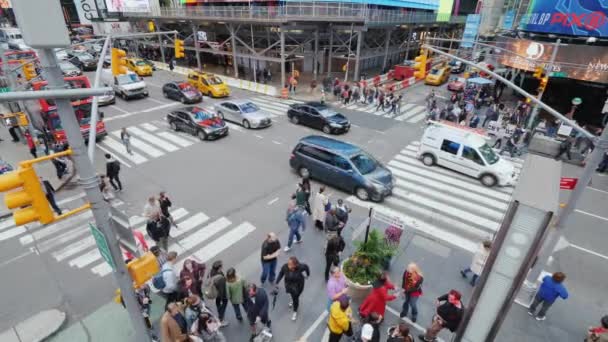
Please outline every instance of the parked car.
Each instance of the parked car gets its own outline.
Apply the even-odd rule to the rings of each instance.
[[[58,62],[60,68],[64,76],[69,77],[82,75],[82,70],[70,62],[68,61],[63,60]]]
[[[182,102],[183,103],[197,103],[202,101],[203,99],[202,93],[196,89],[188,83],[184,81],[180,82],[175,81],[164,84],[162,88],[163,95],[167,98]]]
[[[393,176],[390,170],[362,149],[352,144],[323,136],[312,135],[301,139],[293,150],[290,159],[290,165],[300,176],[313,178],[329,185],[354,194],[361,200],[381,201],[387,196],[391,194],[394,184]]]
[[[220,103],[216,108],[218,115],[223,119],[241,124],[246,128],[261,128],[270,126],[272,124],[271,115],[267,112],[261,109],[254,103],[248,100],[233,100],[229,101],[225,101]]]
[[[96,70],[97,66],[97,59],[87,52],[78,50],[71,50],[67,52],[69,59],[69,61],[84,71],[91,71]]]
[[[182,131],[197,136],[201,140],[205,140],[216,139],[228,135],[229,128],[224,121],[215,113],[209,109],[196,106],[191,106],[173,111],[167,115],[167,120],[171,128],[175,131]]]
[[[152,68],[142,60],[138,58],[127,58],[126,61],[126,67],[130,70],[134,72],[139,76],[152,76]]]
[[[444,122],[436,122],[426,127],[424,132],[416,156],[427,166],[439,165],[478,179],[484,185],[490,187],[497,185],[502,186],[514,185],[517,178],[514,165],[496,154],[486,142],[486,136],[480,134],[478,130]]]
[[[143,98],[149,96],[149,94],[146,83],[137,75],[130,71],[125,74],[115,76],[112,74],[111,69],[102,69],[101,80],[105,86],[110,86],[116,94],[125,100],[128,100],[135,97]]]
[[[204,94],[204,95],[216,98],[219,97],[226,97],[230,95],[230,90],[228,86],[222,79],[215,75],[198,71],[191,71],[187,76],[187,81]]]
[[[465,91],[464,90],[466,83],[466,79],[465,79],[461,77],[453,77],[447,85],[447,90],[457,92]]]
[[[348,132],[351,126],[349,120],[343,115],[335,111],[326,105],[319,102],[309,102],[301,104],[292,104],[288,110],[287,115],[290,121],[295,124],[301,124],[322,130],[325,134],[338,133],[344,133]]]

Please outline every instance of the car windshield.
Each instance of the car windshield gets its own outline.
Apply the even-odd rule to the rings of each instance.
[[[321,109],[317,109],[320,114],[324,117],[329,118],[327,117],[331,117],[337,114],[339,114],[332,109],[328,108],[323,108]]]
[[[352,162],[362,175],[368,174],[374,171],[378,166],[378,162],[374,158],[369,155],[365,153],[361,153],[351,158]]]
[[[430,74],[435,75],[439,74],[439,69],[432,69],[430,72]]]
[[[214,114],[209,111],[209,110],[201,108],[196,107],[192,110],[191,115],[194,121],[202,121],[213,118]]]
[[[482,156],[485,161],[489,164],[495,164],[499,159],[498,155],[486,144],[482,145],[478,149]]]
[[[138,60],[140,61],[136,61],[135,64],[135,65],[140,66],[145,66],[147,65],[144,61]]]
[[[188,83],[185,82],[183,83],[178,84],[179,89],[184,92],[194,91],[195,89]]]
[[[60,62],[59,64],[61,69],[67,70],[71,70],[77,68],[74,65],[68,62]]]
[[[82,60],[85,61],[93,60],[94,59],[93,56],[87,53],[76,52],[75,55],[76,56]]]
[[[241,111],[244,113],[251,113],[255,112],[259,110],[259,107],[253,103],[252,102],[248,102],[240,105]]]
[[[222,80],[218,77],[209,77],[207,78],[206,79],[208,83],[208,84],[213,85],[219,85],[223,83]]]
[[[134,74],[123,74],[125,75],[120,75],[116,77],[117,80],[119,85],[121,85],[133,83],[140,81],[139,80],[138,76]]]

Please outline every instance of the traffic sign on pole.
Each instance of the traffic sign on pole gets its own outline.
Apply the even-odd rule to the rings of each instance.
[[[110,265],[113,270],[115,270],[115,265],[108,243],[103,233],[95,226],[91,223],[89,223],[90,230],[95,240],[100,253],[104,260]]]
[[[575,188],[578,181],[578,178],[562,177],[561,176],[560,183],[560,189],[567,190],[572,190]]]

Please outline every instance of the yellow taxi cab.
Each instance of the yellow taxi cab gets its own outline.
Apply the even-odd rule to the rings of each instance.
[[[432,68],[428,75],[426,76],[425,80],[425,84],[434,85],[438,86],[444,83],[448,80],[449,77],[451,72],[451,68],[449,66],[445,66],[443,67],[438,67]]]
[[[139,76],[151,76],[152,74],[152,70],[151,66],[142,59],[138,58],[130,58],[126,59],[126,64],[127,68],[135,73]]]
[[[230,95],[230,90],[228,86],[222,79],[215,75],[198,71],[191,71],[187,76],[187,81],[193,86],[199,90],[203,95],[210,96],[215,98],[220,97],[226,97]]]

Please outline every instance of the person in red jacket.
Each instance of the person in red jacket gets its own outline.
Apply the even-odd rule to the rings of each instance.
[[[30,151],[30,152],[34,158],[37,158],[37,150],[35,142],[32,136],[29,131],[25,131],[25,136],[28,147]]]
[[[379,279],[374,282],[372,291],[364,300],[359,309],[360,316],[365,318],[373,312],[375,312],[383,318],[385,315],[386,303],[397,298],[395,295],[390,295],[388,290],[394,290],[395,286],[391,283],[387,272],[383,272],[379,278]]]

